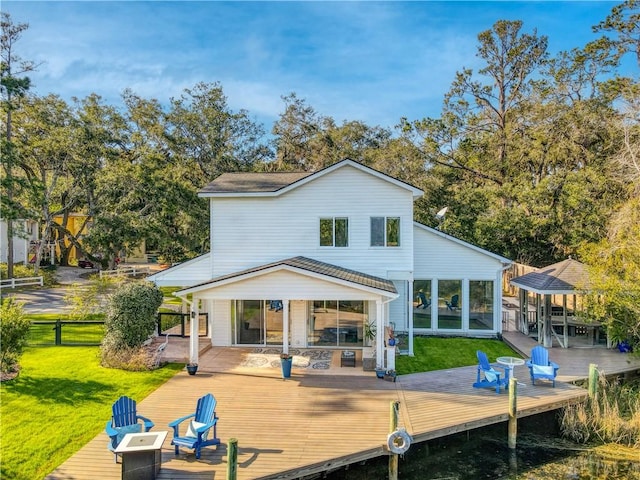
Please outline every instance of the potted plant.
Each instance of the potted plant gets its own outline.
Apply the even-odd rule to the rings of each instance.
[[[188,372],[189,375],[195,375],[197,371],[198,367],[198,364],[193,362],[189,362],[191,363],[187,363],[186,368]]]
[[[281,353],[280,355],[282,374],[283,379],[290,378],[292,365],[293,356],[287,353]]]
[[[376,326],[375,322],[366,322],[363,327],[363,331],[364,345],[362,358],[364,371],[371,371],[375,369],[376,363],[375,353],[376,331]]]

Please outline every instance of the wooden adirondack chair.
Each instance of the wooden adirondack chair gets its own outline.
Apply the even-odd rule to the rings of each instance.
[[[500,393],[500,387],[503,386],[506,390],[507,384],[504,375],[501,379],[502,372],[496,371],[489,362],[488,358],[485,352],[478,350],[476,353],[478,361],[477,374],[477,379],[473,386],[475,388],[495,387],[496,393]]]
[[[196,459],[200,458],[202,447],[220,444],[220,440],[217,436],[217,422],[218,418],[215,411],[216,401],[213,395],[210,393],[198,399],[195,413],[180,418],[168,424],[173,428],[174,437],[171,444],[175,446],[175,454],[178,455],[180,446],[190,448],[195,450]],[[183,434],[180,436],[180,424],[190,419]],[[212,438],[208,438],[211,429],[213,431]]]
[[[420,301],[420,302],[416,307],[416,308],[420,308],[421,306],[424,310],[425,309],[431,305],[431,300],[426,298],[426,296],[424,292],[420,292],[416,295]]]
[[[112,419],[106,423],[106,432],[110,439],[108,446],[109,450],[114,451],[127,433],[134,433],[147,432],[155,425],[151,420],[137,413],[136,401],[126,396],[121,396],[112,406]],[[114,453],[114,459],[117,463],[117,454]]]
[[[532,349],[531,354],[531,358],[525,362],[525,363],[530,370],[530,375],[533,386],[536,379],[547,379],[551,381],[554,388],[555,386],[555,380],[559,366],[559,365],[554,362],[550,361],[547,349],[540,344]]]
[[[459,296],[460,295],[456,294],[451,297],[451,301],[449,302],[445,301],[445,303],[448,309],[452,311],[459,309]]]

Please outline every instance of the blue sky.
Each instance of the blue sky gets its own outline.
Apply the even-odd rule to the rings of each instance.
[[[37,72],[30,74],[37,95],[55,93],[67,100],[97,92],[106,102],[117,104],[125,87],[146,98],[155,98],[164,103],[199,82],[220,82],[233,110],[245,109],[269,131],[284,107],[281,97],[294,91],[320,114],[333,117],[339,124],[346,120],[361,120],[372,126],[394,127],[402,116],[412,119],[440,116],[442,101],[456,73],[464,67],[477,69],[477,35],[501,19],[524,21],[524,32],[548,35],[550,53],[582,46],[597,37],[590,28],[606,17],[618,2],[485,1],[343,2],[274,2],[162,1],[130,2],[58,1],[40,2],[4,0],[1,9],[11,14],[13,21],[30,24],[16,47],[20,57],[42,63]]]

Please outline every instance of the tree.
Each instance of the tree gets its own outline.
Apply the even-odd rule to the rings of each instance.
[[[609,32],[615,35],[615,38],[605,37],[607,44],[607,48],[617,62],[624,54],[629,53],[635,55],[638,67],[640,68],[640,0],[625,0],[624,2],[612,8],[610,15],[593,28],[593,32]]]
[[[18,107],[20,98],[24,96],[30,87],[30,78],[21,75],[35,70],[37,66],[32,62],[23,60],[15,54],[14,46],[29,25],[24,23],[14,24],[9,14],[1,11],[0,25],[2,30],[0,37],[0,92],[2,96],[2,107],[4,111],[4,125],[0,147],[2,154],[3,177],[1,183],[3,193],[0,197],[0,217],[6,220],[8,248],[7,257],[9,278],[13,277],[14,251],[13,245],[14,233],[13,221],[20,217],[22,213],[21,205],[15,202],[15,191],[19,181],[13,176],[13,166],[16,160],[16,154],[12,141],[12,114]]]
[[[621,120],[621,127],[624,133],[624,140],[614,160],[619,175],[627,181],[628,195],[620,203],[613,216],[609,220],[607,236],[599,242],[586,245],[581,253],[590,267],[590,293],[587,297],[587,312],[589,317],[606,325],[609,337],[613,341],[629,341],[636,353],[640,353],[640,102],[636,95],[628,99],[627,107]]]
[[[43,98],[33,97],[25,100],[21,109],[15,116],[16,129],[14,143],[20,159],[15,162],[15,167],[20,171],[26,186],[23,193],[23,201],[32,211],[36,212],[41,222],[41,241],[37,250],[35,266],[37,272],[46,244],[56,243],[63,247],[68,231],[63,226],[54,222],[54,217],[74,213],[80,203],[82,193],[76,183],[78,170],[73,167],[76,140],[76,125],[71,108],[58,96],[50,95]]]

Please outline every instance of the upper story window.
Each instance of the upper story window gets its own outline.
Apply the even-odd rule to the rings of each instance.
[[[348,218],[342,217],[334,217],[330,218],[320,218],[320,246],[344,247],[348,247]]]
[[[400,217],[371,217],[371,246],[379,246],[396,247],[400,246]]]

